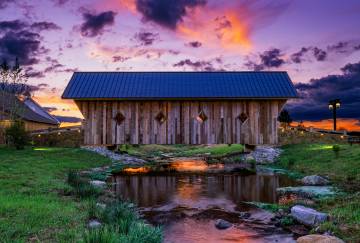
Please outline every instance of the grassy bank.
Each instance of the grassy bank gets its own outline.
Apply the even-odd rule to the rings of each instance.
[[[25,241],[68,242],[80,239],[84,230],[88,209],[88,202],[84,200],[76,200],[70,196],[64,196],[63,192],[69,190],[68,186],[65,182],[66,173],[70,170],[81,170],[100,166],[110,164],[110,160],[98,155],[77,149],[53,148],[40,148],[34,149],[28,148],[22,151],[18,151],[2,147],[0,149],[0,233],[2,242],[21,242]]]
[[[360,228],[359,224],[360,220],[360,146],[356,145],[352,146],[344,144],[333,147],[333,144],[299,144],[297,145],[291,145],[283,146],[284,151],[277,166],[306,175],[316,174],[329,177],[332,183],[341,190],[345,191],[346,195],[337,196],[336,198],[318,201],[317,209],[330,213],[329,214],[333,220],[320,226],[325,230],[329,229],[337,235],[347,241],[352,242],[356,242],[360,237]]]
[[[164,154],[170,154],[175,157],[187,157],[207,155],[208,156],[224,156],[236,152],[240,152],[243,150],[243,146],[238,144],[234,144],[230,146],[226,144],[221,144],[219,145],[212,145],[208,146],[202,145],[149,145],[131,146],[127,146],[129,147],[125,150],[131,155],[144,157],[153,156],[158,156]]]

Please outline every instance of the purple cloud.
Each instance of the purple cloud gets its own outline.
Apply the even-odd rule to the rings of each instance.
[[[88,12],[83,14],[84,23],[81,25],[80,30],[82,36],[89,37],[94,37],[103,34],[104,30],[105,27],[108,26],[113,25],[115,21],[115,17],[116,13],[112,11],[107,11],[97,14],[93,14]]]
[[[136,7],[138,11],[142,14],[144,21],[150,21],[158,24],[167,28],[174,29],[176,28],[178,23],[182,21],[184,16],[186,16],[188,8],[193,8],[197,6],[205,5],[207,0],[179,0],[175,1],[163,0],[136,0]]]
[[[135,39],[139,41],[142,45],[148,46],[153,44],[154,42],[155,41],[159,39],[159,34],[155,33],[147,32],[140,32],[135,34]]]
[[[202,46],[202,43],[198,41],[192,41],[194,42],[190,42],[184,45],[191,47],[196,48],[198,48]]]
[[[285,64],[285,61],[283,57],[284,55],[279,48],[273,48],[272,49],[265,51],[261,54],[259,56],[260,60],[260,64],[250,60],[245,65],[245,66],[255,71],[260,71],[265,69],[274,68],[278,68],[284,64]]]

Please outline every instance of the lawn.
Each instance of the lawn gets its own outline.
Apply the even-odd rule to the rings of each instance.
[[[62,192],[67,190],[69,186],[65,183],[66,174],[70,170],[80,170],[110,164],[111,161],[102,156],[78,149],[58,148],[27,148],[24,150],[15,150],[3,147],[0,147],[0,233],[2,242],[22,242],[26,241],[67,242],[75,241],[81,238],[84,231],[85,221],[87,214],[87,201],[81,200],[75,200],[74,197],[65,196]]]
[[[320,200],[317,205],[318,209],[329,213],[332,219],[332,221],[321,226],[324,230],[329,229],[345,240],[351,242],[357,242],[360,237],[360,150],[360,146],[356,145],[338,145],[339,151],[334,150],[332,144],[299,144],[297,145],[291,145],[283,146],[284,151],[277,166],[306,175],[316,174],[329,177],[333,184],[345,193],[332,199]]]

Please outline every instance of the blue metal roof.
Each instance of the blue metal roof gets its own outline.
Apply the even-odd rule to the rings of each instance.
[[[130,99],[134,100],[145,99],[223,99],[286,98],[297,98],[297,93],[287,73],[285,72],[75,72],[72,77],[61,98],[70,99]]]

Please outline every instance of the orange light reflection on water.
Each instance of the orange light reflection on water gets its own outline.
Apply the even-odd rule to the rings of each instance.
[[[211,168],[215,168],[219,169],[223,168],[223,165],[222,164],[218,164],[213,166],[209,165],[204,161],[200,160],[180,160],[176,161],[173,161],[171,164],[170,168],[177,170],[175,171],[186,172],[184,171],[191,172],[199,172],[206,171]]]
[[[122,171],[129,173],[146,173],[150,172],[150,168],[146,167],[140,167],[136,168],[126,168]]]

